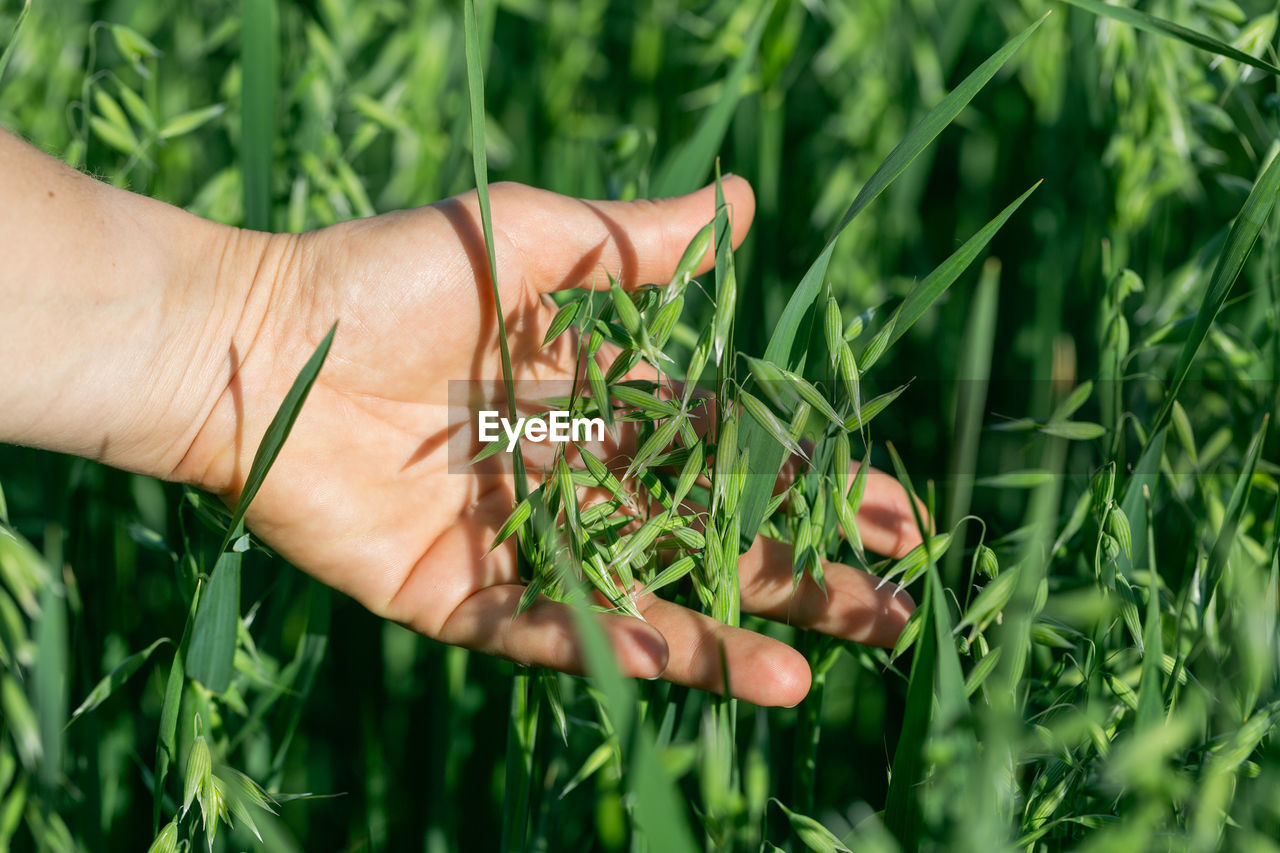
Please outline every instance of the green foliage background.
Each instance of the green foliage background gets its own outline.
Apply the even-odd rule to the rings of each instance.
[[[985,425],[1048,415],[1077,382],[1107,377],[1107,354],[1126,356],[1120,409],[1108,409],[1106,380],[1073,419],[1103,423],[1105,437],[1059,444],[1037,431],[984,431],[971,472],[983,477],[1041,468],[1057,453],[1064,475],[1048,477],[1047,601],[1018,691],[1027,713],[1011,734],[1015,766],[986,766],[950,733],[935,731],[922,752],[935,769],[917,796],[924,842],[949,850],[993,845],[1272,848],[1280,827],[1280,756],[1269,736],[1276,714],[1276,438],[1266,436],[1251,470],[1246,450],[1276,406],[1280,305],[1276,225],[1269,223],[1199,357],[1154,484],[1152,537],[1162,595],[1148,612],[1146,567],[1136,560],[1131,599],[1163,644],[1162,675],[1144,682],[1140,646],[1095,568],[1117,558],[1088,491],[1095,471],[1114,463],[1120,499],[1225,236],[1280,131],[1278,81],[1177,42],[1042,0],[778,0],[720,153],[724,169],[749,177],[758,193],[757,223],[738,260],[740,349],[759,355],[792,289],[865,179],[924,112],[998,46],[1051,7],[1055,12],[967,110],[839,241],[827,276],[847,318],[894,301],[1035,180],[1045,182],[991,244],[985,274],[999,293]],[[459,3],[426,1],[194,2],[35,0],[0,84],[0,124],[103,179],[224,222],[295,231],[439,199],[473,186]],[[245,562],[246,619],[232,692],[218,701],[188,686],[177,752],[185,757],[198,711],[217,755],[274,791],[342,795],[289,803],[257,820],[268,850],[493,849],[500,844],[512,666],[426,640],[381,620],[256,551]],[[65,595],[43,592],[36,619],[6,592],[0,760],[0,840],[15,829],[14,849],[143,850],[155,835],[150,788],[170,644],[98,707],[63,729],[68,714],[107,672],[160,637],[180,638],[200,558],[218,541],[182,490],[78,460],[0,447],[0,477],[13,527],[60,567]],[[734,0],[512,0],[481,4],[490,176],[594,198],[647,196],[654,168],[714,101],[759,6]],[[905,658],[774,629],[824,665],[813,697],[796,710],[739,709],[743,849],[802,844],[769,796],[817,818],[853,846],[892,845],[877,823],[908,701]],[[959,366],[979,272],[971,271],[865,378],[873,394],[917,380],[874,426],[903,452],[914,481],[948,520]],[[565,745],[543,715],[532,837],[542,849],[625,849],[631,843],[618,769],[610,764],[562,798],[561,790],[601,741],[592,704],[580,681],[559,678],[571,724]],[[243,16],[278,21],[277,81],[269,140],[269,186],[244,181],[253,145],[244,138]],[[1264,2],[1153,0],[1140,7],[1274,61],[1275,6]],[[971,502],[1004,566],[1030,541],[1027,480],[979,480]],[[687,694],[669,763],[696,810],[709,796],[699,771],[698,724],[705,697]],[[1223,528],[1229,526],[1224,583],[1208,606],[1193,596]],[[968,561],[944,574],[957,615],[973,597]],[[17,691],[31,700],[40,758],[27,760]],[[1008,826],[980,810],[1003,785],[1013,788]],[[962,631],[966,673],[986,641]],[[1142,692],[1157,699],[1155,728],[1140,726]],[[255,840],[239,826],[216,843],[240,850]],[[0,34],[7,41],[20,7],[0,8]],[[814,732],[821,734],[811,782],[804,769]],[[1142,500],[1128,522],[1145,538]],[[170,778],[165,821],[181,786]]]

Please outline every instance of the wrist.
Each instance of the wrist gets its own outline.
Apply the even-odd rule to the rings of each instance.
[[[58,359],[50,359],[41,374],[50,396],[45,402],[33,394],[32,403],[40,416],[18,441],[89,458],[136,473],[204,485],[188,464],[191,447],[232,380],[265,314],[266,279],[274,282],[275,236],[213,223],[151,200],[122,193],[111,202],[114,213],[129,211],[138,234],[125,251],[135,255],[122,276],[104,276],[96,282],[77,281],[69,298],[59,299],[57,316],[68,332]]]
[[[241,457],[252,454],[261,413],[256,405],[261,397],[269,397],[275,381],[271,363],[282,332],[276,320],[296,312],[286,304],[296,297],[295,272],[302,237],[292,234],[271,234],[217,225],[214,232],[206,235],[207,245],[188,258],[190,290],[168,292],[166,311],[172,327],[196,329],[192,341],[173,340],[173,344],[187,351],[175,360],[189,365],[179,416],[159,443],[165,449],[154,476],[197,486],[220,495],[235,492],[244,473]]]
[[[221,490],[233,489],[235,463],[226,464],[225,448],[242,444],[239,433],[256,429],[239,391],[245,360],[256,347],[267,352],[250,388],[264,400],[274,392],[273,350],[280,336],[267,317],[296,317],[293,265],[301,239],[293,235],[271,235],[212,223],[167,204],[97,182],[0,129],[0,233],[6,261],[0,273],[0,440],[82,456],[133,471]]]

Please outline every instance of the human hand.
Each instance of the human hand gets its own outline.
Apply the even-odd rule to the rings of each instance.
[[[202,487],[231,500],[239,495],[258,441],[296,374],[336,318],[341,324],[328,359],[291,435],[247,515],[250,528],[296,565],[374,611],[434,638],[531,664],[578,672],[583,667],[569,609],[546,599],[512,620],[521,592],[514,541],[485,552],[513,504],[513,480],[449,467],[449,379],[493,380],[501,374],[494,307],[474,192],[427,207],[338,225],[305,235],[270,235],[218,226],[156,201],[100,184],[0,131],[0,222],[9,261],[0,271],[0,363],[28,365],[0,384],[0,440],[35,445]],[[538,348],[554,311],[545,294],[562,287],[601,285],[607,269],[626,286],[667,281],[690,238],[715,212],[711,187],[681,199],[628,203],[586,202],[505,183],[492,188],[498,280],[517,380],[570,380],[577,355],[571,334]],[[614,614],[601,618],[624,672],[715,690],[722,685],[718,643],[722,640],[736,695],[759,704],[795,704],[808,690],[810,675],[804,657],[783,643],[728,625],[650,595],[636,601],[645,621]],[[827,596],[806,577],[792,597],[791,552],[782,543],[761,539],[739,561],[742,609],[856,641],[892,644],[911,608],[905,594],[847,566],[825,566]],[[900,555],[920,541],[906,497],[893,479],[873,471],[859,518],[864,544],[881,554]],[[751,222],[755,202],[745,180],[730,177],[723,186],[739,243]]]
[[[430,206],[342,224],[301,236],[279,236],[268,254],[279,259],[247,299],[262,305],[225,389],[183,461],[171,474],[232,498],[240,492],[255,445],[300,366],[336,317],[341,322],[330,355],[293,432],[247,515],[250,528],[295,564],[379,614],[436,639],[531,664],[580,672],[582,662],[568,605],[544,599],[513,620],[522,591],[513,540],[485,553],[514,503],[513,481],[449,468],[449,379],[491,380],[501,375],[494,308],[474,192]],[[629,203],[585,202],[518,185],[496,184],[491,191],[499,287],[517,381],[572,379],[577,353],[570,335],[539,349],[555,308],[545,294],[564,287],[600,285],[608,269],[626,286],[668,281],[689,239],[715,213],[712,187],[678,199]],[[811,677],[804,657],[785,644],[649,595],[636,602],[646,621],[612,613],[601,618],[624,672],[716,691],[722,683],[718,644],[722,640],[735,694],[760,705],[793,705],[806,695]],[[762,537],[740,560],[742,609],[860,642],[887,646],[895,640],[912,607],[906,594],[848,566],[826,565],[826,595],[807,577],[793,595],[790,548]],[[859,519],[863,540],[873,551],[900,556],[920,541],[906,496],[893,478],[873,471]],[[739,244],[751,222],[755,203],[746,180],[729,178],[723,183]]]

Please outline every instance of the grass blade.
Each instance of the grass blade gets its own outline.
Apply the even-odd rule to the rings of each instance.
[[[502,305],[497,279],[490,200],[488,188],[483,69],[477,21],[475,0],[464,0],[464,32],[466,71],[469,100],[473,165],[490,281],[493,294],[504,384],[507,395],[508,410],[513,415],[517,411],[512,366]],[[525,467],[521,451],[517,448],[512,454],[515,493],[517,500],[524,500],[528,491]],[[607,400],[598,401],[603,409],[609,405]]]
[[[232,674],[240,611],[241,552],[229,551],[220,556],[212,573],[207,592],[202,596],[187,658],[188,674],[214,693],[222,693],[229,687]]]
[[[996,327],[1001,264],[997,259],[989,258],[984,264],[980,278],[970,304],[957,378],[958,395],[955,408],[954,450],[951,456],[947,500],[946,526],[953,529],[969,512],[977,467],[978,446],[990,375]],[[944,563],[944,579],[949,585],[959,584],[962,548],[949,551]]]
[[[182,638],[176,651],[167,676],[157,735],[156,756],[153,795],[153,833],[158,832],[168,770],[177,755],[176,734],[178,717],[186,674],[185,667],[185,657],[193,630],[200,599],[198,588],[190,606]]]
[[[1233,488],[1223,519],[1222,526],[1215,541],[1202,577],[1201,608],[1207,606],[1225,569],[1232,548],[1236,541],[1236,534],[1248,500],[1253,478],[1265,441],[1270,415],[1267,414],[1249,446],[1239,475]]]
[[[1233,225],[1216,263],[1211,279],[1182,350],[1163,404],[1155,421],[1150,428],[1153,432],[1163,427],[1170,415],[1172,407],[1190,370],[1193,360],[1206,338],[1234,283],[1239,276],[1270,213],[1280,189],[1280,156],[1273,156],[1253,187]]]
[[[292,429],[329,352],[337,327],[335,322],[296,378],[268,427],[256,452],[243,488],[232,515],[218,553],[225,552],[234,538],[241,534],[240,526],[251,502],[260,488]]]
[[[25,0],[15,23],[9,39],[0,56],[0,80],[2,80],[4,72],[11,57],[13,49],[16,45],[24,23],[29,13],[31,5],[31,0]]]
[[[1280,68],[1241,51],[1225,43],[1199,32],[1137,10],[1096,0],[1061,0],[1064,2],[1099,16],[1110,18],[1150,33],[1176,39],[1201,50],[1235,60],[1274,75],[1280,76]]]
[[[1137,543],[1138,551],[1132,555],[1121,552],[1117,561],[1120,574],[1126,578],[1131,576],[1134,563],[1141,563],[1145,558],[1145,544],[1147,540],[1145,528],[1145,513],[1143,509],[1143,489],[1148,489],[1154,498],[1158,484],[1160,464],[1167,435],[1167,428],[1162,428],[1152,435],[1126,487],[1121,507],[1131,526],[1131,541]],[[1103,580],[1106,587],[1111,588],[1115,587],[1114,568],[1109,566]]]
[[[36,652],[39,663],[34,669],[31,688],[38,721],[43,756],[39,766],[39,781],[46,791],[55,791],[61,782],[66,741],[65,734],[67,694],[69,686],[68,669],[68,635],[66,594],[62,584],[56,582],[45,585],[41,597],[41,613],[35,627]],[[51,556],[50,563],[57,570],[62,564],[60,543],[54,547],[58,554]]]
[[[241,56],[243,69],[242,100],[242,136],[240,148],[246,227],[256,230],[270,229],[272,154],[275,136],[276,98],[278,83],[278,12],[275,0],[242,0],[243,31]]]
[[[883,192],[956,117],[1047,17],[1048,13],[1010,40],[975,70],[925,115],[883,161],[859,192],[829,239],[823,251],[806,273],[787,305],[771,339],[764,359],[787,367],[794,367],[792,352],[796,334],[805,314],[815,302],[825,275],[835,241],[854,218]]]
[[[920,824],[918,788],[924,776],[925,766],[923,748],[928,739],[934,705],[933,690],[936,667],[938,637],[935,631],[923,630],[917,642],[908,684],[903,722],[891,767],[892,773],[885,803],[884,823],[905,851],[918,849]],[[921,625],[933,624],[933,609],[938,606],[934,584],[926,585],[919,616]]]
[[[1155,555],[1154,529],[1150,489],[1143,489],[1147,532],[1148,588],[1148,601],[1143,646],[1143,656],[1138,694],[1138,708],[1136,714],[1135,729],[1140,732],[1156,727],[1164,713],[1161,666],[1163,657],[1163,643],[1160,604],[1160,586]]]
[[[317,674],[327,652],[330,632],[330,590],[317,582],[310,581],[308,587],[305,627],[299,639],[294,658],[287,670],[287,680],[291,687],[289,696],[290,702],[283,716],[287,721],[275,749],[270,775],[271,787],[276,787],[283,776],[286,757],[316,680]]]
[[[121,686],[144,665],[157,648],[171,641],[167,638],[160,638],[144,649],[128,657],[119,664],[94,687],[82,703],[76,708],[67,724],[69,726],[84,714],[98,707],[117,689]]]
[[[793,356],[797,334],[806,316],[816,303],[824,281],[836,240],[852,220],[890,185],[907,167],[954,119],[1040,25],[1047,13],[1010,40],[976,69],[926,114],[879,166],[859,192],[822,251],[806,273],[789,300],[766,348],[764,360],[792,369],[800,368]],[[750,542],[756,534],[771,496],[774,478],[767,475],[779,471],[783,459],[782,448],[760,429],[748,424],[747,433],[751,459],[763,476],[751,477],[740,504],[742,516],[742,535]]]
[[[635,821],[648,843],[648,849],[661,850],[665,853],[690,853],[697,849],[685,815],[685,808],[674,784],[663,767],[651,734],[642,720],[636,719],[637,698],[633,687],[620,673],[610,644],[593,615],[583,604],[582,589],[575,589],[577,600],[573,609],[575,625],[587,671],[601,695],[623,755],[624,766],[630,766],[626,781],[630,794],[634,796]]]
[[[43,756],[41,735],[35,711],[20,682],[11,678],[0,679],[0,711],[4,712],[7,732],[21,765],[28,770],[35,769]],[[12,755],[6,748],[6,754]]]
[[[893,771],[886,800],[885,823],[904,849],[910,851],[919,848],[921,821],[918,790],[925,772],[924,747],[935,724],[934,711],[936,706],[938,725],[951,726],[968,711],[968,696],[957,652],[952,638],[953,624],[937,569],[936,557],[917,505],[914,488],[896,449],[891,443],[888,448],[898,478],[910,497],[913,514],[924,539],[923,546],[928,562],[924,599],[920,619],[922,629],[909,679],[904,721],[892,767]]]
[[[927,581],[933,597],[932,622],[936,632],[937,698],[938,718],[945,727],[951,725],[967,710],[968,704],[958,655],[951,639],[953,630],[952,621],[937,569],[937,551],[934,544],[943,536],[931,536],[920,513],[918,497],[904,464],[894,445],[890,442],[887,446],[896,475],[909,497],[913,515],[922,539],[922,544],[927,560]],[[949,542],[949,538],[941,541]]]
[[[464,47],[471,135],[473,167],[490,283],[493,296],[503,378],[509,416],[515,417],[517,409],[513,372],[504,314],[498,282],[488,181],[484,99],[484,70],[479,37],[475,0],[464,0],[463,15]],[[523,673],[514,678],[507,746],[508,790],[504,799],[503,830],[503,846],[507,849],[527,846],[526,830],[529,823],[529,792],[533,754],[533,736],[536,731],[537,705],[527,710],[530,682],[528,674]],[[517,502],[523,502],[528,496],[527,476],[521,448],[515,447],[511,453],[514,491]],[[607,398],[596,400],[602,411],[611,405]],[[535,732],[529,732],[531,722]]]
[[[701,119],[692,137],[672,151],[658,169],[652,185],[653,194],[659,197],[672,196],[691,191],[699,186],[710,169],[726,133],[740,98],[742,82],[755,60],[763,33],[775,0],[767,0],[762,5],[754,22],[744,38],[744,48],[724,80],[719,98]]]
[[[1027,190],[914,287],[891,317],[886,325],[868,345],[859,361],[860,369],[865,372],[893,345],[954,282],[968,267],[1010,217],[1042,183],[1038,181]]]

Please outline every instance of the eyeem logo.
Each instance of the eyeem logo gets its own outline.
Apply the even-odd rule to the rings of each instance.
[[[550,411],[545,415],[546,421],[542,420],[543,416],[518,418],[514,424],[495,410],[480,410],[478,414],[478,435],[481,442],[488,443],[500,440],[498,430],[500,426],[507,439],[506,453],[511,453],[517,441],[521,438],[534,442],[604,441],[605,424],[602,418],[572,418],[571,413],[564,411]]]

